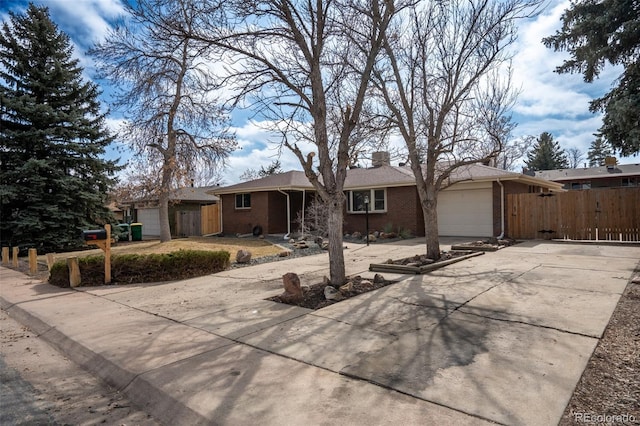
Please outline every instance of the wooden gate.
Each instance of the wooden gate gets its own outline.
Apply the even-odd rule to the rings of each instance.
[[[201,230],[201,212],[197,210],[193,211],[188,210],[184,211],[176,211],[176,223],[177,227],[176,232],[177,235],[182,237],[191,236],[198,236],[202,235]]]
[[[221,232],[220,208],[220,204],[210,204],[212,205],[202,206],[200,211],[201,219],[201,235],[206,235],[213,234]]]
[[[560,238],[564,239],[640,241],[640,187],[632,188],[610,188],[570,191],[563,193],[512,194],[507,196],[507,223],[508,236],[513,238],[532,239],[543,239]]]

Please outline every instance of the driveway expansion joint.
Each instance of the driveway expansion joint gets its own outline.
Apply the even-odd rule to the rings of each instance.
[[[465,315],[469,315],[481,318],[508,323],[520,324],[538,328],[552,330],[560,332],[577,336],[585,337],[598,340],[603,336],[595,336],[578,332],[572,331],[550,326],[539,324],[530,323],[525,321],[511,319],[505,318],[499,318],[486,315],[483,315],[463,310],[461,310],[460,313]],[[507,315],[509,313],[503,312]]]

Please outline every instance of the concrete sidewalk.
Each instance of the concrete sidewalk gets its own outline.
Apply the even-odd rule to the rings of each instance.
[[[489,424],[552,425],[558,422],[578,380],[640,258],[640,247],[593,246],[528,242],[467,260],[422,276],[383,274],[402,282],[314,311],[270,302],[263,299],[281,293],[283,273],[297,272],[305,285],[315,283],[328,273],[328,256],[324,254],[230,270],[210,276],[162,284],[63,289],[36,282],[12,270],[0,268],[0,307],[77,362],[122,391],[154,416],[167,424],[362,424]],[[370,276],[368,264],[425,252],[421,240],[398,244],[352,245],[345,252],[346,273]]]

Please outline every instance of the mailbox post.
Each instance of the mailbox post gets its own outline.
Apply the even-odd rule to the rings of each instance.
[[[105,254],[105,284],[111,284],[111,224],[106,224],[104,229],[83,231],[83,237],[87,244],[95,245],[102,249]]]

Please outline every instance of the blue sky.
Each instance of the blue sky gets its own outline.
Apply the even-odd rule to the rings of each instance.
[[[549,0],[545,11],[534,19],[521,23],[518,40],[514,47],[513,78],[514,87],[521,89],[518,100],[513,110],[513,119],[518,124],[513,133],[514,137],[529,135],[537,136],[543,132],[550,132],[563,148],[577,148],[583,152],[586,162],[586,153],[597,129],[601,126],[601,115],[589,113],[588,106],[590,100],[607,92],[621,70],[607,66],[600,79],[590,84],[584,83],[581,75],[557,74],[552,71],[568,56],[548,49],[540,42],[543,37],[553,34],[560,26],[560,16],[570,2],[562,0]],[[35,3],[49,7],[51,16],[61,30],[68,34],[75,46],[76,55],[85,69],[85,77],[92,80],[95,76],[93,61],[85,54],[93,44],[102,40],[115,20],[122,14],[123,10],[119,0],[43,0]],[[233,113],[233,125],[241,148],[232,154],[228,161],[228,166],[222,173],[222,184],[237,183],[241,174],[249,168],[256,169],[267,165],[277,158],[279,151],[275,138],[263,130],[258,123],[249,119],[251,115],[247,110]],[[0,14],[3,21],[8,19],[8,11],[23,12],[29,1],[15,0],[0,0]],[[300,169],[299,161],[290,153],[283,149],[280,159],[283,170]],[[109,100],[109,88],[105,82],[97,81],[104,92],[103,97],[106,108]],[[115,116],[110,116],[109,125],[116,129],[120,120]],[[638,163],[638,157],[620,158],[621,163]],[[122,145],[123,154],[116,154],[126,157],[126,146]]]

